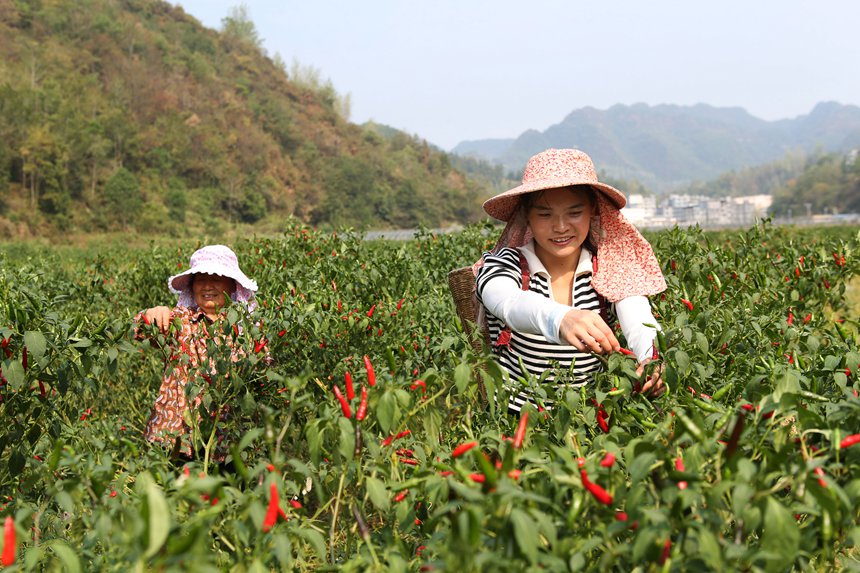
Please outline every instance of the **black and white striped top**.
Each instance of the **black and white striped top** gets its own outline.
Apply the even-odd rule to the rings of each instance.
[[[594,354],[580,351],[572,346],[550,342],[543,335],[511,331],[510,342],[505,345],[496,345],[500,333],[507,327],[501,319],[487,312],[487,320],[491,339],[498,362],[509,374],[513,387],[508,409],[519,411],[528,400],[537,405],[532,392],[527,389],[516,392],[528,377],[522,370],[522,366],[536,378],[546,373],[544,380],[557,386],[577,386],[587,383],[593,373],[601,369],[601,364]],[[522,276],[517,249],[503,248],[496,254],[484,254],[484,264],[477,273],[476,290],[478,300],[482,302],[482,293],[489,280],[500,278],[514,281],[518,288],[522,288]],[[575,276],[573,288],[573,308],[600,312],[600,298],[591,286],[592,272],[589,265],[584,271],[581,265]],[[550,278],[545,270],[530,268],[529,290],[551,299]],[[554,396],[554,391],[547,387],[547,396]],[[610,316],[610,324],[616,320]]]

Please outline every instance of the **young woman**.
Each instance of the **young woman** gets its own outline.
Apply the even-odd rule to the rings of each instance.
[[[174,309],[164,306],[153,307],[139,313],[135,320],[155,325],[165,334],[174,334],[170,339],[171,351],[158,394],[144,434],[148,441],[159,443],[172,450],[175,455],[190,458],[193,454],[188,435],[190,430],[187,422],[190,411],[185,388],[190,381],[208,375],[207,342],[213,339],[218,343],[234,346],[230,335],[224,335],[216,323],[223,318],[223,310],[229,297],[235,302],[243,303],[252,311],[255,305],[254,300],[257,285],[240,270],[235,252],[223,245],[210,245],[197,250],[191,257],[189,270],[168,278],[168,288],[179,297]],[[235,361],[241,358],[237,349],[232,349],[230,358]],[[223,457],[223,452],[216,450],[215,461]],[[178,322],[178,329],[169,331],[170,325]]]
[[[650,245],[619,211],[627,202],[621,191],[599,181],[590,158],[582,151],[549,149],[529,159],[521,185],[485,201],[484,211],[507,224],[493,252],[485,254],[476,265],[476,294],[483,307],[492,342],[499,363],[515,380],[528,374],[539,376],[550,370],[549,381],[575,386],[587,383],[592,373],[600,369],[600,360],[594,355],[619,351],[621,347],[610,325],[618,321],[631,350],[638,357],[640,375],[645,364],[656,357],[654,341],[658,327],[646,296],[664,291],[666,284]],[[643,381],[642,391],[656,394],[664,391],[659,369]],[[508,408],[517,412],[533,398],[527,390],[513,393]]]

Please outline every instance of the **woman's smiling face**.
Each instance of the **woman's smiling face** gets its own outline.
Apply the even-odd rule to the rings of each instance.
[[[528,223],[535,239],[535,252],[546,266],[556,266],[566,263],[577,264],[583,243],[587,239],[590,228],[591,217],[594,210],[593,195],[589,189],[564,187],[551,189],[539,193],[527,211]]]
[[[193,275],[192,288],[195,302],[200,310],[210,317],[214,317],[220,309],[224,307],[226,303],[226,297],[232,294],[235,289],[235,283],[232,278],[215,275],[196,273]]]

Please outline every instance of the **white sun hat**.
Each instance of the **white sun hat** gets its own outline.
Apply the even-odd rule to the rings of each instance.
[[[258,287],[255,281],[251,279],[240,269],[237,257],[233,250],[224,245],[208,245],[194,252],[190,259],[190,269],[168,278],[168,286],[171,292],[179,296],[178,306],[191,307],[195,306],[193,295],[191,291],[191,280],[193,274],[210,274],[234,279],[236,285],[235,291],[231,297],[234,302],[249,302],[253,300]]]

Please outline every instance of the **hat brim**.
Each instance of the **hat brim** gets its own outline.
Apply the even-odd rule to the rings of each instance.
[[[207,274],[216,275],[233,279],[236,283],[237,288],[245,289],[251,298],[258,288],[256,282],[251,279],[240,270],[235,268],[227,267],[213,262],[205,265],[196,267],[170,277],[168,280],[168,286],[171,292],[178,295],[190,289],[192,275],[197,274]]]
[[[577,180],[568,178],[549,178],[529,182],[499,194],[485,201],[483,205],[485,212],[496,219],[503,221],[509,221],[519,204],[522,195],[538,191],[578,185],[587,185],[602,193],[619,209],[623,208],[626,204],[626,199],[623,193],[609,185],[598,182]]]

